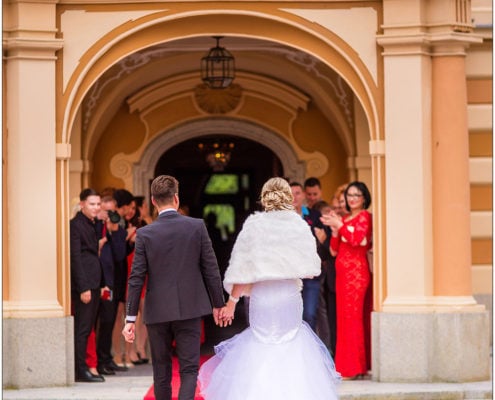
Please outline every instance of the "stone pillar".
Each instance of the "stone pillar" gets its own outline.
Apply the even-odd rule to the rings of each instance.
[[[384,33],[377,38],[384,51],[384,84],[387,211],[386,222],[386,292],[384,301],[374,314],[372,323],[373,379],[392,382],[463,382],[489,379],[489,364],[490,360],[488,316],[483,306],[477,304],[471,294],[470,277],[469,187],[468,164],[466,81],[462,56],[458,50],[477,40],[467,32],[469,17],[460,14],[455,2],[444,0],[433,2],[418,0],[384,0]]]
[[[464,45],[454,43],[435,46],[432,59],[432,163],[433,239],[435,272],[434,277],[434,294],[438,296],[471,296],[471,257],[469,155],[469,145],[467,115],[467,94]]]
[[[7,157],[7,180],[3,206],[7,215],[8,223],[6,227],[8,263],[2,267],[8,270],[8,282],[3,284],[9,289],[3,304],[3,348],[4,354],[3,385],[10,387],[30,387],[66,384],[73,380],[72,320],[65,311],[59,297],[59,279],[57,267],[57,221],[56,217],[57,197],[56,185],[55,102],[55,71],[56,51],[62,47],[62,42],[55,38],[55,1],[24,2],[20,1],[4,3],[4,45],[6,86],[4,90]]]

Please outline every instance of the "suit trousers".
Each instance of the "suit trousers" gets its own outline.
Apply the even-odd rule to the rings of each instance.
[[[320,294],[320,283],[319,279],[303,279],[302,300],[303,298],[303,320],[307,322],[311,326],[312,330],[316,332],[317,319],[317,313]]]
[[[72,299],[74,306],[74,337],[75,359],[75,371],[76,377],[81,377],[88,368],[86,361],[86,353],[88,338],[95,325],[100,299],[100,289],[91,289],[91,301],[87,304],[83,303],[80,298],[80,294],[72,293]]]
[[[171,400],[172,396],[171,381],[172,377],[172,344],[174,339],[176,343],[176,351],[179,363],[179,371],[181,383],[178,398],[180,400],[194,400],[199,366],[200,353],[201,317],[191,319],[151,324],[147,324],[148,335],[150,346],[153,369],[154,388],[155,400]]]
[[[113,360],[112,351],[112,335],[117,313],[118,305],[118,301],[114,299],[112,300],[100,300],[100,304],[97,323],[97,348],[98,364],[100,367],[107,366]]]

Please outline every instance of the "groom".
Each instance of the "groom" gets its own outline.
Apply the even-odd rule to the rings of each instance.
[[[172,356],[172,344],[175,339],[180,369],[181,386],[179,392],[179,400],[193,400],[195,396],[200,354],[201,317],[213,312],[215,323],[222,325],[224,301],[222,284],[216,258],[203,220],[184,216],[177,212],[179,205],[178,182],[173,176],[161,175],[154,179],[151,186],[152,203],[157,208],[159,215],[156,221],[138,230],[135,245],[135,254],[128,283],[128,294],[126,323],[122,333],[127,341],[133,343],[135,336],[135,322],[138,311],[141,290],[147,277],[144,318],[149,338],[153,368],[154,392],[156,400],[171,400]]]

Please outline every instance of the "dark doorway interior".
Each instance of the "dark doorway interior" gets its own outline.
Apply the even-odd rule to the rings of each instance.
[[[226,269],[234,241],[246,217],[254,211],[259,209],[258,199],[262,186],[271,176],[284,176],[281,162],[270,149],[254,141],[234,136],[221,135],[221,136],[204,136],[184,141],[165,152],[157,163],[154,176],[165,174],[174,176],[179,180],[181,205],[186,205],[190,216],[207,219],[207,214],[215,214],[216,226],[211,228],[210,234],[218,259],[222,277]],[[245,328],[247,323],[245,309],[242,302],[237,305],[235,322],[230,328],[217,328],[210,317],[205,319],[205,331],[206,341],[204,345],[207,352],[211,350],[212,346]],[[216,170],[207,162],[208,154],[220,147],[225,147],[230,153],[230,158],[223,169]]]

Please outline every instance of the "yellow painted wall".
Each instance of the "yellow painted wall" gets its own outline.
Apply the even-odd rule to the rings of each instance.
[[[471,258],[473,269],[473,294],[488,294],[494,292],[491,283],[491,278],[493,271],[493,236],[489,237],[473,236],[471,242],[471,250],[472,254]],[[493,159],[493,133],[491,129],[481,128],[470,128],[469,137],[469,156],[472,161],[480,161],[485,163],[487,169],[491,166],[486,159]],[[475,76],[467,79],[467,88],[468,104],[473,107],[482,107],[491,106],[493,101],[493,79],[485,76]],[[470,189],[471,213],[482,213],[493,212],[493,176],[490,182],[474,176],[477,181],[471,183]]]
[[[347,155],[341,142],[327,120],[320,111],[310,104],[307,111],[301,113],[299,117],[295,122],[293,127],[295,139],[304,150],[310,152],[315,151],[319,151],[326,155],[329,162],[329,168],[325,175],[319,177],[322,185],[323,197],[325,200],[330,201],[338,186],[349,181],[349,176],[347,168]]]

